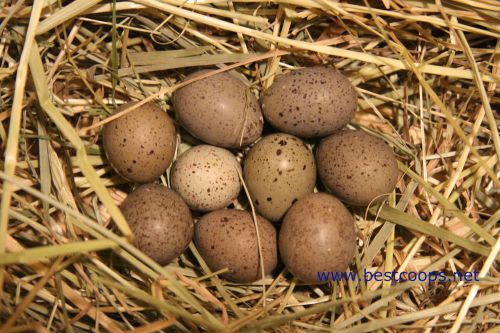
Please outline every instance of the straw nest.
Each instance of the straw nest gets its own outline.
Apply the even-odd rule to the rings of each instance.
[[[396,0],[340,2],[328,0],[199,0],[145,0],[110,2],[95,0],[59,1],[5,1],[0,10],[0,140],[2,151],[0,237],[0,331],[134,332],[173,331],[321,332],[422,331],[498,331],[500,305],[499,276],[499,171],[500,143],[498,132],[500,65],[500,3],[495,0]],[[353,211],[358,229],[358,250],[351,271],[443,271],[450,277],[456,272],[478,271],[479,282],[454,281],[443,283],[346,281],[318,287],[299,285],[285,269],[254,284],[239,285],[222,280],[206,266],[193,245],[178,260],[162,268],[127,242],[127,226],[117,207],[132,187],[114,174],[101,152],[100,127],[116,106],[130,100],[154,100],[171,113],[170,97],[188,71],[198,66],[237,71],[245,76],[255,94],[272,84],[274,76],[289,69],[319,64],[337,67],[350,78],[358,90],[358,112],[350,125],[385,139],[396,151],[402,176],[394,193],[381,205]],[[179,151],[194,143],[179,137]],[[234,205],[245,208],[244,198]]]

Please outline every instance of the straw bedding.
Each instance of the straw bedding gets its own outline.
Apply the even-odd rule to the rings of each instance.
[[[495,0],[390,0],[374,1],[286,0],[270,1],[248,0],[147,0],[104,2],[95,0],[37,1],[4,1],[0,10],[0,101],[1,193],[0,236],[0,331],[134,332],[259,331],[274,332],[471,331],[498,331],[500,304],[498,259],[499,251],[499,172],[500,142],[498,131],[500,64],[500,3]],[[100,131],[115,107],[129,100],[155,101],[172,114],[170,98],[184,76],[197,67],[241,72],[256,95],[271,85],[275,76],[287,70],[316,65],[336,66],[355,84],[358,95],[358,112],[349,127],[365,130],[389,143],[397,154],[402,175],[395,192],[381,205],[353,210],[358,230],[358,249],[352,271],[409,271],[479,272],[480,281],[435,283],[343,281],[322,286],[300,286],[285,269],[254,284],[234,284],[219,278],[218,273],[209,271],[193,244],[178,260],[162,268],[127,242],[128,225],[117,207],[132,187],[116,175],[102,155]],[[178,153],[196,143],[184,134],[179,140]],[[244,196],[234,206],[248,208]],[[168,184],[167,173],[160,181]]]

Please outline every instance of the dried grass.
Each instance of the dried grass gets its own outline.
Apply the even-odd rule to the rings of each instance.
[[[497,0],[397,0],[342,2],[327,0],[280,0],[271,2],[258,0],[143,0],[103,3],[99,1],[78,0],[70,2],[35,0],[31,6],[22,1],[4,1],[0,13],[0,142],[2,150],[0,234],[0,332],[92,331],[128,332],[183,331],[363,332],[498,331],[500,309],[499,236],[499,160],[500,4]],[[326,63],[343,71],[358,88],[358,112],[350,126],[370,132],[388,142],[398,154],[402,176],[395,191],[383,205],[354,211],[360,244],[353,271],[414,271],[479,272],[480,282],[432,284],[351,281],[318,287],[299,285],[286,270],[245,286],[218,279],[219,272],[211,272],[193,245],[176,261],[163,268],[129,244],[130,230],[118,207],[130,187],[115,175],[100,151],[100,127],[115,117],[107,117],[116,106],[130,100],[155,100],[171,112],[170,97],[191,68],[210,66],[243,74],[255,93],[264,90],[283,70]],[[181,142],[181,151],[193,143],[190,138]]]

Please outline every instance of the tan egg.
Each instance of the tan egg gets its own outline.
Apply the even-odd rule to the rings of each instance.
[[[345,130],[333,135],[323,140],[317,149],[316,157],[320,179],[327,189],[344,201],[353,205],[365,206],[371,202],[376,203],[385,199],[394,189],[399,176],[397,161],[392,149],[384,141],[362,131],[349,131]]]
[[[225,149],[213,146],[205,145],[200,145],[189,149],[177,158],[171,170],[171,183],[172,189],[181,195],[191,209],[201,211],[210,211],[223,208],[229,205],[238,195],[240,191],[241,185],[239,177],[241,173],[241,167],[235,156],[229,151]]]
[[[121,210],[135,236],[135,245],[142,251],[158,263],[165,265],[181,254],[187,247],[192,239],[194,230],[193,221],[189,208],[179,195],[164,186],[156,184],[146,184],[139,187],[129,194],[121,206]]]
[[[227,278],[239,282],[252,282],[262,278],[256,227],[250,212],[232,209],[214,211],[203,216],[196,225],[194,239],[196,246],[204,260],[212,271],[228,268],[228,272],[222,275]],[[262,252],[264,275],[270,274],[276,267],[278,258],[277,249],[277,234],[273,225],[262,217],[257,216],[259,235]]]
[[[104,126],[102,134],[103,138],[103,147],[109,162],[116,172],[126,179],[134,182],[143,183],[154,181],[167,170],[173,159],[176,147],[176,130],[173,120],[157,105],[153,103],[147,103],[130,112],[108,123]],[[136,102],[130,102],[119,107],[115,112],[119,112],[136,104]]]
[[[259,214],[272,221],[280,220],[292,203],[307,194],[313,192],[316,181],[316,169],[314,157],[311,151],[300,139],[287,134],[277,133],[265,137],[255,144],[245,158],[243,172],[245,182],[255,207]]]
[[[261,100],[264,117],[274,127],[280,131],[301,137],[320,137],[328,135],[344,127],[353,117],[356,110],[356,92],[350,81],[336,69],[324,67],[310,67],[289,72],[278,77],[275,81],[263,94]]]
[[[345,272],[353,259],[356,248],[356,234],[354,221],[351,215],[344,205],[337,198],[325,193],[314,193],[299,199],[290,209],[285,216],[279,234],[279,249],[282,260],[288,270],[301,281],[308,284],[315,284],[326,283],[318,278],[318,273],[325,272]]]
[[[173,97],[173,103],[179,123],[191,134],[197,138],[209,144],[229,148],[236,148],[250,144],[260,137],[263,127],[263,119],[259,103],[254,95],[241,80],[227,73],[220,73],[192,83],[177,90]],[[187,76],[186,80],[211,71],[203,70]]]

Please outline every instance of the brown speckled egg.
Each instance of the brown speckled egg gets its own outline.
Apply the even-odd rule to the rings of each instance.
[[[327,282],[318,280],[317,272],[345,272],[353,259],[356,247],[356,234],[354,220],[345,206],[337,198],[325,193],[314,193],[299,199],[289,210],[283,220],[279,235],[279,249],[281,257],[287,269],[302,282],[309,284],[317,284]]]
[[[235,148],[250,144],[260,136],[263,128],[263,119],[259,103],[254,95],[241,80],[227,73],[220,73],[187,85],[177,90],[173,97],[173,103],[179,123],[191,134],[197,138],[209,144],[229,148]],[[209,72],[209,70],[202,70],[187,76],[185,80]]]
[[[350,81],[336,69],[324,67],[310,67],[289,72],[278,77],[272,85],[265,91],[261,100],[263,114],[270,124],[280,131],[302,137],[319,137],[328,135],[344,127],[353,117],[356,110],[356,92]]]
[[[393,191],[398,179],[398,168],[396,159],[392,150],[384,141],[362,131],[349,131],[345,130],[333,135],[323,140],[318,147],[316,154],[320,179],[327,189],[344,201],[350,204],[362,206],[370,204],[374,199],[374,203],[382,201]]]
[[[200,145],[189,149],[177,158],[172,168],[171,177],[171,183],[172,189],[181,195],[191,209],[201,211],[210,211],[223,208],[229,205],[239,194],[241,185],[239,177],[241,173],[241,167],[236,158],[232,153],[225,149],[213,146],[205,145]]]
[[[190,210],[186,204],[178,194],[164,186],[156,184],[146,184],[139,187],[129,194],[123,203],[121,209],[135,236],[135,246],[160,264],[165,265],[178,256],[187,248],[193,236],[193,221]]]
[[[310,150],[299,138],[286,134],[278,133],[264,137],[250,150],[244,162],[244,179],[256,210],[263,216],[272,221],[279,221],[293,202],[314,190],[316,179],[316,169],[314,156]]]
[[[246,211],[228,209],[214,211],[203,216],[195,226],[194,241],[201,255],[212,271],[228,268],[228,272],[222,275],[229,279],[240,282],[251,282],[262,278],[261,271],[258,242],[255,225],[252,214]],[[257,216],[259,235],[261,245],[265,276],[271,273],[277,265],[277,234],[274,226],[262,217]]]
[[[176,147],[176,130],[173,120],[154,103],[147,103],[130,112],[108,123],[104,126],[102,134],[104,150],[111,166],[123,177],[128,180],[140,183],[155,181],[170,165],[173,159]],[[119,112],[137,103],[131,102],[119,107],[115,112]]]

